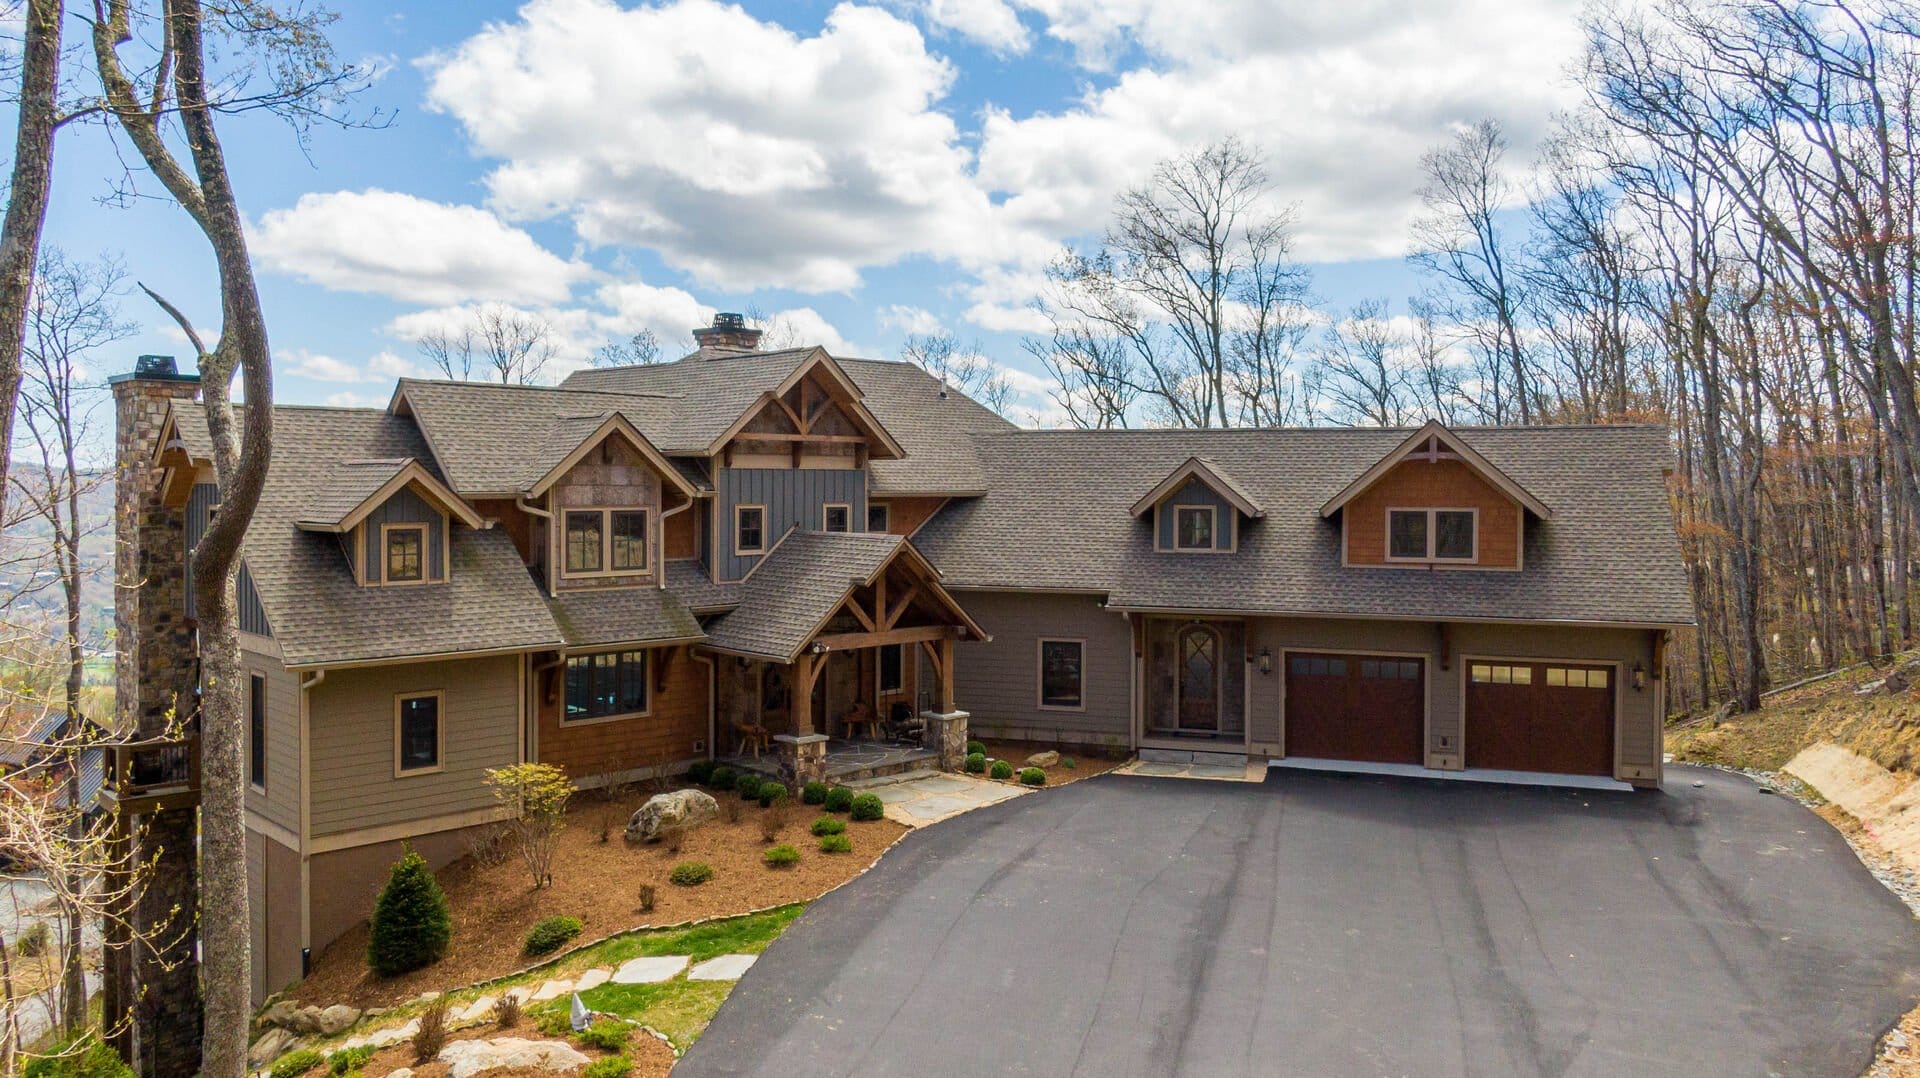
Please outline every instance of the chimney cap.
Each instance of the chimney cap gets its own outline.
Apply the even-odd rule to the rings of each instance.
[[[745,319],[743,314],[735,312],[717,312],[714,316],[712,323],[712,328],[727,330],[739,330],[745,328]]]
[[[692,333],[698,348],[710,354],[708,358],[716,358],[721,354],[736,352],[751,352],[757,350],[763,332],[756,328],[749,328],[743,315],[735,312],[717,312],[714,317],[711,326],[694,329]]]
[[[111,376],[107,381],[114,383],[129,381],[161,381],[199,383],[199,374],[184,374],[179,371],[174,355],[144,354],[137,357],[134,370],[129,373]]]

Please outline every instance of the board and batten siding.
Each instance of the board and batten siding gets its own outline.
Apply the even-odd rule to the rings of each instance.
[[[765,544],[769,549],[790,529],[821,530],[823,507],[828,504],[845,504],[851,507],[851,528],[857,532],[865,529],[867,501],[866,490],[867,475],[864,470],[817,468],[785,469],[763,468],[719,468],[716,485],[715,552],[721,580],[739,580],[760,560],[758,555],[740,556],[733,555],[735,507],[742,505],[760,505],[766,507]]]
[[[1238,525],[1237,510],[1210,487],[1196,478],[1191,478],[1156,506],[1157,547],[1166,552],[1175,548],[1177,513],[1176,506],[1201,506],[1215,508],[1214,549],[1220,551],[1232,550]]]
[[[969,727],[978,737],[1086,744],[1118,749],[1131,747],[1133,652],[1132,630],[1126,618],[1101,606],[1095,597],[1042,593],[962,591],[955,597],[993,639],[984,643],[960,643],[955,653],[956,706],[970,714]],[[1039,640],[1044,639],[1083,639],[1084,707],[1078,711],[1039,708]]]
[[[266,790],[263,794],[248,782],[245,796],[248,810],[295,834],[299,831],[300,782],[301,778],[299,717],[300,709],[299,675],[287,669],[278,657],[244,648],[241,654],[243,671],[249,678],[255,674],[264,677],[266,689]],[[246,698],[250,707],[250,686]]]
[[[198,616],[191,556],[209,527],[213,509],[220,501],[217,484],[212,483],[197,483],[190,493],[186,514],[185,535],[189,561],[185,578],[186,608],[188,617]],[[236,588],[238,618],[241,631],[269,637],[273,634],[250,573],[243,560],[238,570]]]
[[[518,762],[520,719],[519,656],[335,670],[309,692],[309,738],[312,754],[311,828],[315,837],[490,809],[495,803],[484,783],[484,770]],[[395,778],[395,700],[400,693],[443,691],[441,770]]]
[[[383,524],[426,524],[426,558],[428,579],[433,581],[446,580],[444,515],[408,486],[396,492],[367,516],[357,529],[363,537],[365,574],[369,583],[381,583],[385,569],[385,562],[381,536]]]

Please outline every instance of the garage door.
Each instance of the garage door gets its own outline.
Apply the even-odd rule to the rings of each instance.
[[[1289,652],[1285,688],[1285,750],[1286,756],[1389,763],[1423,764],[1424,696],[1424,664],[1421,660],[1391,656],[1325,654]]]
[[[1613,775],[1615,670],[1609,666],[1562,663],[1469,661],[1465,708],[1466,719],[1465,750],[1467,767],[1585,775]]]

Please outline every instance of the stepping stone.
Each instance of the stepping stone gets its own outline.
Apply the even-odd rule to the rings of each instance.
[[[590,969],[579,976],[574,985],[574,991],[583,992],[599,986],[606,983],[611,979],[612,971],[608,969]]]
[[[459,1013],[457,1021],[461,1023],[468,1023],[475,1022],[490,1018],[497,998],[489,995],[480,997]]]
[[[721,956],[702,962],[691,969],[688,974],[688,980],[713,981],[723,981],[738,980],[755,962],[758,956],[750,954],[731,954]]]
[[[568,980],[548,980],[532,995],[532,1002],[538,1003],[558,998],[572,990],[572,982]]]
[[[976,784],[967,780],[949,776],[940,776],[919,781],[911,784],[928,794],[952,794],[967,790]]]
[[[369,1035],[365,1043],[378,1048],[383,1048],[412,1038],[419,1030],[418,1020],[414,1019],[402,1026],[377,1031]]]
[[[941,818],[976,807],[975,803],[950,796],[934,796],[911,802],[901,806],[902,811],[916,819],[933,820]]]
[[[690,960],[687,956],[673,956],[637,957],[623,964],[612,976],[612,982],[618,984],[646,984],[663,982],[677,975],[686,968]]]
[[[879,788],[874,793],[885,805],[900,804],[924,796],[917,783],[897,783]]]

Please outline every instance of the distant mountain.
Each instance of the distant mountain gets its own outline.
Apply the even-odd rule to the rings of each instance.
[[[14,491],[8,510],[9,525],[0,535],[0,602],[10,602],[9,619],[17,623],[36,615],[47,619],[50,634],[58,635],[65,602],[53,560],[52,528],[46,519],[29,513],[26,499]],[[91,651],[109,650],[114,619],[115,482],[110,472],[88,473],[79,506],[82,527],[81,560],[84,576],[82,584],[82,638]],[[14,477],[19,483],[31,483],[41,478],[36,474],[17,470]]]

